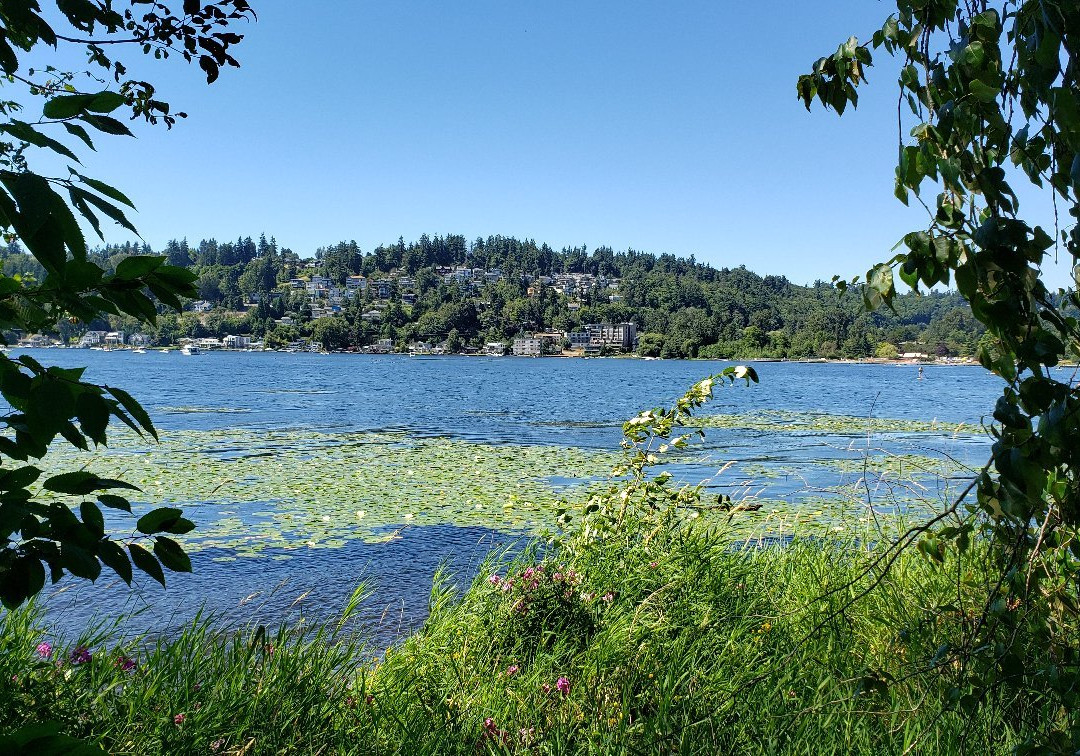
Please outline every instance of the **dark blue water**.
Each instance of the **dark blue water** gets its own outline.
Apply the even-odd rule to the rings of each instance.
[[[420,358],[385,356],[254,353],[212,353],[196,356],[52,349],[32,352],[44,364],[88,367],[84,380],[126,388],[147,407],[159,428],[176,430],[249,429],[253,435],[272,428],[334,432],[397,429],[424,435],[447,435],[485,443],[552,444],[614,450],[619,444],[622,422],[642,409],[670,403],[695,382],[731,363],[608,359]],[[359,617],[382,642],[418,625],[426,614],[433,573],[444,562],[464,582],[491,548],[514,537],[474,528],[437,527],[407,528],[396,540],[382,544],[350,543],[346,548],[291,552],[289,561],[275,561],[271,550],[259,558],[218,563],[212,550],[194,555],[194,575],[171,575],[168,591],[142,580],[131,593],[122,585],[100,591],[77,581],[64,582],[48,602],[50,618],[63,633],[79,632],[91,615],[143,610],[129,628],[160,633],[187,620],[204,604],[227,624],[332,616],[362,579],[376,590]],[[921,381],[915,366],[835,364],[757,363],[760,385],[718,388],[709,412],[735,414],[777,410],[927,420],[978,425],[1000,392],[999,381],[978,367],[927,366]],[[766,463],[784,471],[772,481],[781,495],[805,484],[797,469],[804,462],[840,456],[858,438],[725,431],[711,435],[710,446],[743,463]],[[984,438],[971,438],[950,451],[972,462],[981,461],[988,447]],[[722,491],[739,487],[738,477],[709,484]]]

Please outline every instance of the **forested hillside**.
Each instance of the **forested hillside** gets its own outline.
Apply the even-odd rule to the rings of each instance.
[[[552,249],[549,245],[499,235],[469,241],[458,235],[427,237],[407,244],[403,239],[364,253],[354,241],[320,248],[307,259],[263,236],[222,243],[209,239],[190,246],[187,241],[171,241],[161,250],[128,244],[96,250],[97,262],[110,271],[129,254],[166,254],[169,263],[191,269],[198,277],[199,299],[183,314],[162,314],[152,338],[165,345],[184,337],[220,337],[233,333],[265,340],[267,346],[280,346],[307,338],[329,349],[358,348],[388,338],[399,349],[413,342],[444,343],[450,351],[466,351],[529,332],[577,332],[586,323],[636,323],[641,355],[671,357],[770,357],[779,358],[895,356],[897,351],[920,351],[939,356],[973,355],[982,331],[959,296],[949,293],[897,296],[894,311],[863,312],[857,291],[842,297],[826,282],[801,287],[779,276],[760,276],[742,266],[719,269],[685,258],[604,247]],[[112,317],[92,323],[58,322],[56,335],[69,340],[88,330],[140,331],[133,318]],[[3,273],[44,275],[33,260],[14,245],[4,250]]]

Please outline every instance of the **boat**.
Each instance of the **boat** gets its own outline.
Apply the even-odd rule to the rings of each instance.
[[[135,348],[132,353],[135,354],[145,354],[147,353],[145,349],[139,348]]]
[[[186,345],[180,349],[181,353],[182,354],[187,356],[198,355],[202,352],[199,347],[195,345]]]

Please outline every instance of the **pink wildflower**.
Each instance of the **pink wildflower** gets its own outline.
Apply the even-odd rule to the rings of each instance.
[[[494,733],[497,729],[494,719],[490,717],[484,719],[484,729],[490,733]]]
[[[569,680],[564,676],[562,676],[557,679],[556,687],[563,696],[567,696],[570,691],[570,684]]]
[[[546,683],[542,683],[541,688],[542,692],[546,695],[551,693],[552,689],[551,685]]]
[[[47,659],[51,657],[54,648],[47,642],[42,642],[37,645],[36,652],[40,658]]]
[[[488,583],[494,586],[499,587],[502,582],[502,578],[498,574],[494,573],[488,578]]]
[[[534,567],[528,567],[522,575],[523,579],[527,581],[531,579],[535,575],[536,571]]]
[[[126,672],[133,670],[136,666],[136,662],[131,658],[124,656],[120,656],[116,661],[115,666]]]
[[[519,671],[519,665],[513,664],[507,668],[506,673],[507,677],[512,676]]]
[[[652,569],[656,569],[658,566],[658,562],[654,561],[649,563],[649,567]]]
[[[563,578],[563,574],[560,572],[555,572],[552,577],[555,582],[561,582]]]
[[[609,604],[612,603],[615,597],[612,592],[607,592],[601,597],[604,602]]]
[[[74,664],[78,665],[90,662],[92,657],[92,656],[88,649],[84,646],[79,646],[70,652],[70,661]]]
[[[183,713],[179,713],[174,716],[173,720],[175,725],[182,725],[186,719],[186,715]]]

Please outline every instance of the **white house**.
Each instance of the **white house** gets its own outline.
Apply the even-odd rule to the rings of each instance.
[[[534,337],[519,337],[514,339],[512,347],[512,351],[515,356],[541,356],[542,352],[542,340]]]

